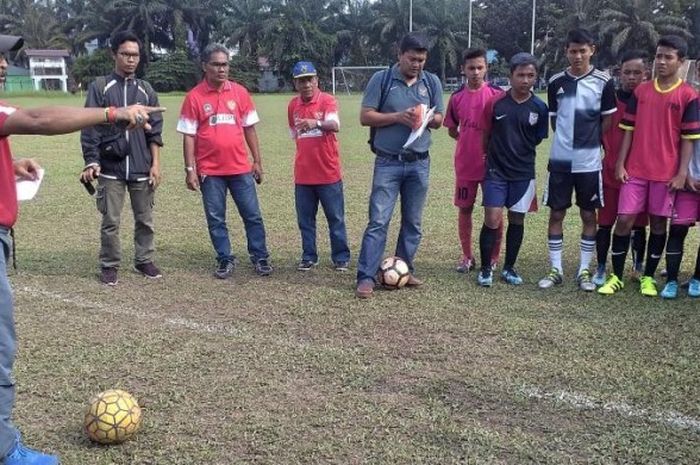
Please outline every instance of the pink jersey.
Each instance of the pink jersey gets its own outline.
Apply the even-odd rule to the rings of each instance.
[[[504,92],[499,88],[485,82],[479,90],[471,90],[466,85],[451,95],[443,124],[448,128],[458,128],[459,132],[455,153],[454,162],[456,178],[458,182],[471,181],[483,181],[485,174],[485,156],[482,145],[482,114],[486,105],[494,96],[500,95]]]

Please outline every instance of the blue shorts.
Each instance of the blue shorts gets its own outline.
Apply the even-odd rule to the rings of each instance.
[[[487,176],[482,185],[483,207],[500,208],[505,207],[514,212],[519,213],[526,213],[533,210],[533,203],[536,197],[536,189],[535,180],[524,180],[510,181],[500,178],[491,176]]]

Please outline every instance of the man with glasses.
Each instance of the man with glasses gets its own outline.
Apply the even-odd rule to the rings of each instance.
[[[244,87],[229,80],[229,50],[219,44],[210,44],[202,53],[203,80],[186,95],[177,125],[177,131],[183,134],[183,148],[187,187],[192,191],[201,190],[210,237],[217,256],[216,278],[227,279],[232,275],[235,265],[235,257],[232,253],[226,220],[226,196],[230,192],[244,224],[247,240],[249,257],[258,275],[267,277],[271,272],[264,225],[258,202],[255,183],[262,183],[263,173],[258,137],[255,126],[260,120],[250,95]]]
[[[82,130],[81,143],[85,165],[80,180],[87,185],[97,178],[96,199],[97,209],[102,214],[100,259],[100,282],[113,287],[118,281],[117,273],[121,259],[121,251],[119,234],[120,218],[126,192],[128,190],[134,217],[135,270],[147,278],[155,279],[163,276],[154,263],[154,226],[153,217],[154,193],[161,180],[160,159],[162,120],[161,115],[154,115],[151,121],[151,128],[148,132],[142,128],[126,129],[116,126],[95,126]],[[129,31],[122,31],[114,34],[110,41],[115,65],[113,73],[105,77],[99,77],[89,85],[86,107],[115,108],[138,104],[159,107],[158,96],[147,81],[136,78],[135,74],[140,61],[142,46],[137,36]]]

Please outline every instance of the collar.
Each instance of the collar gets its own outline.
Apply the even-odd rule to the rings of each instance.
[[[221,92],[228,91],[232,89],[231,81],[227,80],[224,84],[221,90],[215,88],[211,86],[205,77],[202,82],[203,82],[206,91],[209,92],[217,92],[215,93]]]
[[[681,78],[677,78],[677,80],[672,86],[665,90],[661,89],[658,83],[658,78],[653,79],[653,84],[656,91],[663,94],[668,93],[674,90],[681,85],[683,81]]]
[[[571,78],[575,80],[579,80],[584,78],[588,76],[594,72],[595,71],[595,67],[591,65],[588,71],[582,75],[581,76],[577,76],[573,75],[570,71],[570,67],[568,67],[565,71],[566,74]]]
[[[392,75],[392,79],[402,81],[405,85],[406,83],[406,79],[404,75],[400,72],[398,63],[394,64],[391,70]],[[425,71],[423,70],[422,70],[416,79],[416,83],[424,79],[425,75]]]
[[[127,77],[122,76],[115,71],[114,70],[111,74],[111,79],[115,80],[120,83],[125,83],[123,82],[128,81],[132,82],[136,81],[136,76],[134,75]]]

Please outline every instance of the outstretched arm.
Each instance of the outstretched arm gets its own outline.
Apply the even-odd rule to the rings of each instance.
[[[148,123],[150,113],[165,111],[164,107],[151,107],[139,105],[134,105],[127,107],[113,108],[107,112],[104,108],[82,108],[59,106],[45,107],[26,109],[18,109],[8,116],[4,123],[0,128],[0,135],[22,134],[53,135],[69,133],[94,125],[111,123],[122,124],[128,128],[143,127],[147,130],[151,129]]]

